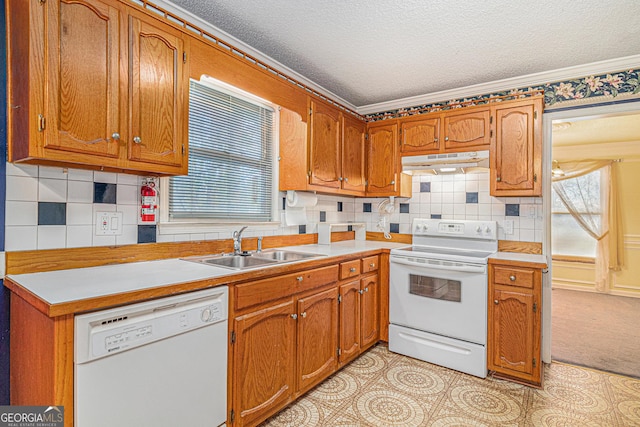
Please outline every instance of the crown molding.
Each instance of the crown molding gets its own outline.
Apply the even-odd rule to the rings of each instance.
[[[640,67],[640,54],[630,56],[542,72],[458,88],[388,101],[358,107],[356,111],[363,115],[434,103],[486,94],[513,89],[541,85],[547,83],[568,80],[586,76],[637,68]]]
[[[357,111],[357,107],[353,104],[312,81],[302,75],[233,36],[218,28],[190,12],[166,0],[152,0],[153,4],[187,21],[194,26],[199,28],[224,41],[230,45],[248,54],[270,66],[278,70],[328,98],[339,103],[353,111]],[[141,4],[134,0],[128,0],[135,4]]]

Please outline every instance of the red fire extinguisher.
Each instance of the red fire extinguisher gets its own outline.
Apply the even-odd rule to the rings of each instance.
[[[157,201],[157,191],[155,187],[155,182],[151,180],[142,183],[141,190],[141,211],[140,216],[141,222],[146,223],[156,223]]]

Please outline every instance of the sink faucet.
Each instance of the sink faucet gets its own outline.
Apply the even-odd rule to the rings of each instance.
[[[242,243],[242,232],[248,227],[244,225],[241,229],[233,232],[233,239],[234,253],[235,255],[242,254],[241,241]]]

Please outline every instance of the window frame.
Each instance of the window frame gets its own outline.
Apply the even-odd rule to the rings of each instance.
[[[279,169],[278,165],[279,147],[279,116],[280,106],[236,87],[203,74],[199,80],[189,79],[198,83],[208,85],[216,90],[258,105],[273,109],[274,117],[272,141],[272,174],[271,221],[257,222],[247,221],[227,220],[216,218],[169,218],[169,195],[170,177],[161,177],[159,185],[159,215],[158,228],[159,234],[184,234],[229,232],[229,226],[249,225],[253,229],[273,229],[281,226],[280,211],[278,203],[279,195]]]

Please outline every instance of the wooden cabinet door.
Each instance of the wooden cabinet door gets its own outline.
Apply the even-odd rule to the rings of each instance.
[[[293,299],[238,317],[233,321],[236,334],[234,349],[233,408],[235,413],[236,425],[257,424],[271,415],[271,411],[289,401],[292,397],[295,389],[296,321],[292,316],[296,314]]]
[[[152,164],[158,172],[186,173],[188,164],[186,134],[188,115],[188,74],[185,70],[186,56],[187,55],[184,37],[179,31],[157,23],[154,19],[142,16],[129,16],[130,72],[130,115],[131,119],[128,146],[128,161]]]
[[[365,141],[366,123],[351,117],[343,115],[342,126],[342,154],[341,158],[342,180],[342,188],[345,190],[355,191],[364,195],[365,187]]]
[[[398,180],[399,174],[398,139],[398,123],[394,120],[386,123],[371,125],[368,129],[367,172],[367,195],[384,196],[388,196],[397,195],[399,184]]]
[[[378,318],[379,314],[378,303],[378,275],[373,275],[365,278],[361,279],[361,321],[361,348],[365,348],[373,344],[378,341],[379,333],[379,322]]]
[[[444,146],[446,151],[460,151],[469,149],[470,147],[487,146],[487,150],[490,143],[490,108],[486,108],[467,112],[447,112],[444,116]]]
[[[339,289],[340,301],[340,348],[341,350],[339,358],[341,365],[349,361],[359,354],[360,350],[360,326],[361,322],[360,305],[360,281],[358,280],[341,285]]]
[[[414,119],[404,119],[400,120],[401,153],[412,155],[418,154],[437,153],[440,149],[440,124],[441,120],[439,115],[434,116],[432,114],[430,118]]]
[[[298,310],[297,371],[298,391],[302,393],[318,383],[336,370],[338,358],[337,352],[338,316],[338,289],[336,287],[298,300]]]
[[[489,357],[491,365],[490,369],[513,375],[522,376],[522,374],[529,376],[533,375],[534,343],[534,297],[531,293],[514,290],[494,289],[493,296],[492,337],[492,351]]]
[[[311,101],[309,136],[309,150],[310,184],[314,184],[334,188],[340,188],[341,171],[340,152],[340,111],[322,103]]]
[[[492,140],[492,145],[490,155],[491,170],[490,175],[490,194],[496,196],[540,196],[542,188],[541,183],[541,127],[542,99],[535,99],[502,106],[493,106],[496,123],[495,136]]]
[[[96,0],[53,0],[45,3],[46,15],[45,86],[45,110],[40,116],[40,127],[45,129],[44,148],[64,152],[47,154],[51,158],[76,162],[102,164],[100,160],[78,155],[84,155],[117,158],[119,154],[118,136],[121,132],[119,110],[119,45],[120,13],[117,7],[109,2]]]

